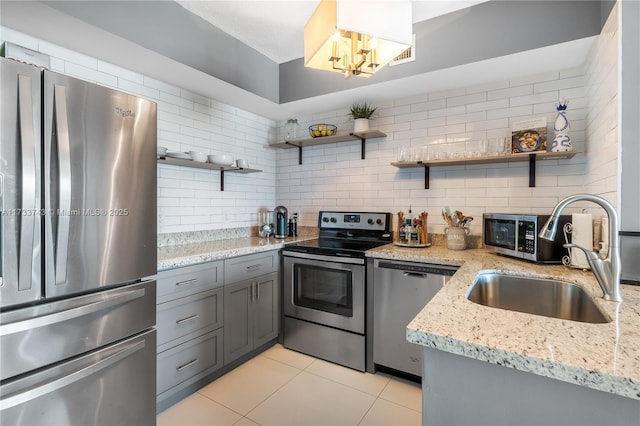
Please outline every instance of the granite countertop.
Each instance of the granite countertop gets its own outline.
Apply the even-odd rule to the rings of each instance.
[[[414,319],[407,327],[407,338],[410,342],[495,364],[635,399],[640,400],[640,286],[622,285],[623,303],[607,302],[600,297],[602,293],[591,271],[582,271],[558,265],[541,265],[500,256],[482,249],[454,251],[439,246],[422,249],[406,248],[388,245],[367,251],[367,257],[460,266],[459,270]],[[613,320],[605,324],[584,323],[516,312],[483,306],[467,300],[465,294],[479,271],[502,271],[516,275],[558,279],[576,284],[584,288]]]
[[[204,241],[195,243],[163,246],[157,248],[157,268],[158,272],[205,262],[218,260],[261,252],[281,249],[284,245],[313,238],[315,236],[288,237],[284,239],[251,237],[250,236],[237,238],[225,239],[210,241]]]

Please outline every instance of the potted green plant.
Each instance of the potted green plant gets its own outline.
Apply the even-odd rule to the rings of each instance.
[[[354,120],[354,133],[363,132],[367,131],[369,128],[369,121],[377,109],[377,107],[374,107],[366,102],[360,103],[355,103],[351,105],[350,112]]]

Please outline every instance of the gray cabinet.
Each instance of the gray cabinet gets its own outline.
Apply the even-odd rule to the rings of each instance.
[[[159,404],[223,366],[223,261],[218,261],[161,272],[158,276],[158,284],[156,314],[157,332],[157,400]]]
[[[238,282],[232,283],[225,280],[224,295],[224,322],[225,326],[224,341],[224,365],[228,364],[261,345],[277,337],[279,328],[278,319],[278,257],[275,251],[225,260],[225,277],[234,278],[245,278]]]
[[[277,271],[257,278],[225,286],[224,291],[224,320],[225,324],[224,343],[224,361],[225,365],[265,343],[277,337],[278,333],[278,276]]]

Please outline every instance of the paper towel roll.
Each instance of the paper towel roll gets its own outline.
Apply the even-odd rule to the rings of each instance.
[[[601,221],[601,240],[603,243],[601,253],[605,255],[608,253],[609,247],[609,221],[607,216],[602,216]]]
[[[572,214],[572,221],[571,242],[589,250],[593,247],[593,232],[592,215],[589,213],[581,213],[577,214]],[[578,268],[589,268],[586,256],[582,250],[575,248],[571,248],[571,266]]]

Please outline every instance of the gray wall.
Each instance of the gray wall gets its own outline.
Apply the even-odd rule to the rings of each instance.
[[[124,38],[163,55],[272,101],[278,103],[278,65],[263,55],[213,26],[206,21],[188,11],[172,1],[45,1],[46,5]]]
[[[392,68],[386,67],[373,77],[344,79],[341,74],[303,68],[303,57],[280,65],[280,104],[306,98],[415,75],[565,42],[599,34],[602,26],[601,17],[602,10],[600,2],[588,1],[490,1],[429,20],[414,24],[413,28],[416,35],[416,61]]]

